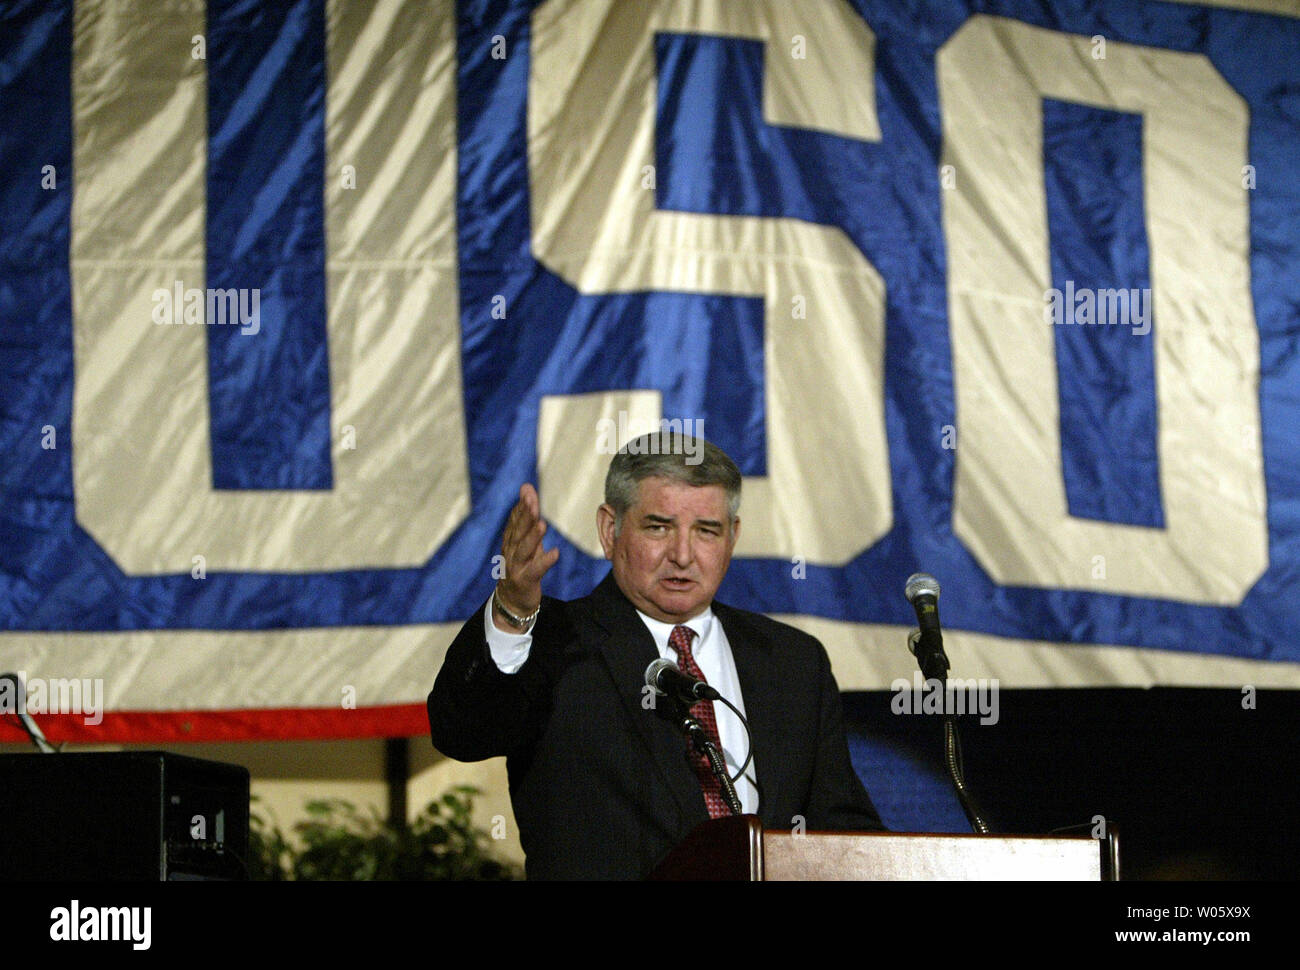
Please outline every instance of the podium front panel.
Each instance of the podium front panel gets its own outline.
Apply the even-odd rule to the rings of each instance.
[[[763,877],[767,880],[975,880],[1096,881],[1102,880],[1104,843],[1089,838],[871,833],[808,833],[804,835],[769,831],[763,833]]]

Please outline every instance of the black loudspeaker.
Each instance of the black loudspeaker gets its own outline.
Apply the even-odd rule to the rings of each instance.
[[[248,878],[249,774],[247,768],[162,752],[129,752],[0,755],[0,878],[15,880],[239,880]]]

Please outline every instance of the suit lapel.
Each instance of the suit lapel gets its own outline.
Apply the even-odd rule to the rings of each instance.
[[[715,601],[712,608],[723,627],[734,659],[752,737],[754,763],[757,773],[759,800],[759,814],[766,818],[772,805],[771,793],[786,790],[784,774],[786,766],[782,752],[787,748],[782,739],[783,725],[788,721],[782,709],[782,693],[778,667],[772,655],[773,645],[732,609]]]
[[[594,642],[609,670],[620,698],[667,789],[671,791],[683,815],[683,822],[702,821],[708,817],[699,785],[686,760],[686,740],[671,722],[662,706],[664,699],[659,697],[660,706],[656,711],[643,708],[645,670],[659,655],[652,636],[632,605],[621,592],[611,574],[592,593],[592,618],[598,632]]]

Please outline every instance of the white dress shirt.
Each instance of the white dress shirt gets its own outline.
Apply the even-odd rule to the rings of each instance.
[[[744,713],[745,707],[732,651],[721,624],[708,607],[704,612],[683,624],[696,632],[690,649],[706,681]],[[505,674],[515,674],[528,658],[532,640],[531,632],[516,634],[498,630],[492,618],[492,602],[489,598],[484,615],[486,637],[490,653],[497,667]],[[748,736],[739,718],[724,703],[714,702],[719,737],[730,775],[736,775],[748,752]],[[675,624],[661,622],[637,610],[638,615],[651,633],[660,657],[678,663],[677,652],[667,643]],[[743,776],[735,781],[736,792],[745,813],[757,813],[756,765],[751,758]]]

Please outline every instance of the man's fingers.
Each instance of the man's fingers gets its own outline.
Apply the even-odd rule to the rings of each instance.
[[[539,497],[534,487],[529,483],[526,482],[521,485],[520,494],[520,504],[524,505],[533,518],[540,518],[540,506]]]
[[[513,587],[540,588],[541,577],[558,561],[559,549],[546,550],[543,545],[543,538],[548,528],[547,524],[540,516],[540,504],[536,489],[526,481],[520,488],[519,499],[510,512],[503,535],[502,548],[508,583]]]
[[[507,524],[507,530],[512,525],[529,524],[540,519],[540,508],[538,496],[534,488],[528,482],[520,486],[520,497],[510,512]]]
[[[559,557],[559,549],[538,550],[537,554],[530,558],[524,566],[519,579],[521,583],[540,588],[541,581],[545,574],[557,561]]]
[[[521,542],[536,525],[539,520],[528,508],[526,502],[522,499],[513,508],[508,518],[503,535],[503,553],[510,557],[510,548]]]
[[[514,546],[513,554],[507,556],[507,561],[512,560],[519,563],[526,563],[538,554],[546,528],[546,523],[538,521],[528,531],[520,534]]]

